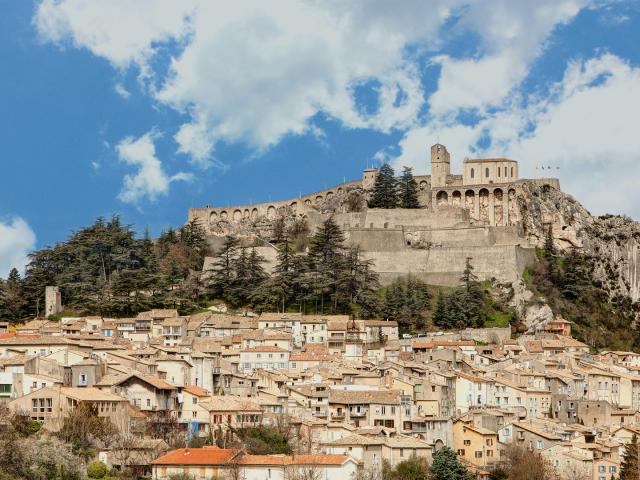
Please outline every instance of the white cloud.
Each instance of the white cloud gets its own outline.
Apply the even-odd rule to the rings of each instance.
[[[133,174],[128,174],[124,177],[122,189],[117,198],[124,202],[136,204],[146,196],[152,202],[160,195],[167,195],[171,182],[181,180],[188,181],[192,179],[191,174],[181,172],[169,177],[164,170],[160,161],[157,157],[154,142],[158,135],[155,131],[151,131],[138,138],[128,137],[123,140],[115,147],[120,161],[137,168],[137,172]]]
[[[577,13],[591,2],[587,0],[538,0],[534,2],[500,0],[488,2],[471,2],[467,13],[460,20],[457,29],[478,33],[483,42],[480,51],[473,58],[453,58],[449,56],[436,56],[433,60],[442,66],[437,90],[429,99],[432,115],[442,115],[464,109],[475,108],[483,110],[487,107],[499,105],[524,78],[532,61],[540,55],[551,32],[556,28],[574,18]]]
[[[4,221],[0,220],[0,276],[5,278],[12,268],[16,268],[22,271],[27,263],[27,254],[34,248],[36,240],[35,234],[26,221],[19,217],[15,217]]]
[[[430,99],[431,110],[442,115],[460,108],[477,108],[498,102],[522,79],[528,64],[538,55],[546,38],[557,24],[571,20],[586,0],[543,0],[536,2],[453,0],[387,2],[379,0],[323,3],[297,0],[228,2],[154,0],[101,2],[88,0],[42,0],[34,20],[42,38],[61,44],[70,40],[74,46],[86,48],[121,69],[136,63],[143,75],[155,76],[149,61],[161,43],[174,40],[184,47],[172,59],[168,75],[147,84],[155,99],[191,116],[174,135],[181,153],[188,154],[195,164],[205,167],[210,161],[217,142],[244,142],[260,151],[271,146],[287,135],[309,133],[310,119],[320,111],[340,121],[346,128],[370,128],[385,132],[414,127],[425,99],[417,57],[435,55],[433,61],[443,65],[437,92]],[[478,48],[472,58],[456,58],[434,54],[442,45],[444,35],[471,32],[479,37]],[[368,114],[357,106],[353,88],[373,80],[378,82],[378,111]],[[443,30],[444,22],[456,17],[455,26]],[[409,55],[407,46],[420,55]]]
[[[122,98],[127,99],[129,98],[131,94],[121,83],[117,83],[114,88],[114,89]]]

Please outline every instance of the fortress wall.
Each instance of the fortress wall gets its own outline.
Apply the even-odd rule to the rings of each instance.
[[[374,269],[378,272],[383,283],[387,283],[400,276],[410,273],[422,279],[428,283],[444,285],[458,285],[465,266],[466,258],[471,256],[475,274],[482,280],[495,278],[501,281],[512,281],[516,280],[524,267],[524,263],[536,257],[533,249],[525,249],[515,246],[481,246],[477,247],[455,247],[424,249],[407,249],[399,251],[367,251],[362,253],[364,257],[374,262]]]
[[[368,252],[372,251],[379,252],[395,252],[404,250],[404,239],[402,231],[398,229],[391,230],[379,229],[358,229],[348,231],[348,240],[350,244],[360,246],[362,250]]]

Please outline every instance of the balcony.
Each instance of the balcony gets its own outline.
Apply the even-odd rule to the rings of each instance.
[[[350,411],[350,417],[355,418],[359,418],[366,417],[367,413],[367,411],[366,410],[362,410],[360,411]]]
[[[327,409],[323,408],[322,409],[318,409],[313,411],[313,416],[318,417],[327,417],[328,414]]]

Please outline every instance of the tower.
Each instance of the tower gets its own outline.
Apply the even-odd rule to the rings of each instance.
[[[61,293],[59,287],[55,286],[45,286],[45,319],[51,315],[56,315],[62,311],[61,300]]]
[[[366,191],[373,189],[375,182],[377,173],[377,169],[373,168],[366,168],[363,172],[362,188]]]
[[[438,143],[431,146],[431,187],[445,187],[447,178],[450,174],[450,157],[449,153],[444,145]]]

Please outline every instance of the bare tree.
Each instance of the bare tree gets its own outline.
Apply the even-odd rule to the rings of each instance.
[[[523,447],[512,445],[507,448],[505,452],[506,458],[504,464],[504,468],[508,473],[509,480],[552,480],[556,478],[555,473],[549,461],[536,452],[527,450]]]
[[[323,477],[322,472],[317,466],[313,465],[289,465],[284,467],[284,473],[283,480],[322,480]]]
[[[152,438],[164,440],[171,448],[183,448],[186,444],[186,436],[177,420],[170,412],[164,411],[159,411],[150,416],[147,421],[146,434]]]

